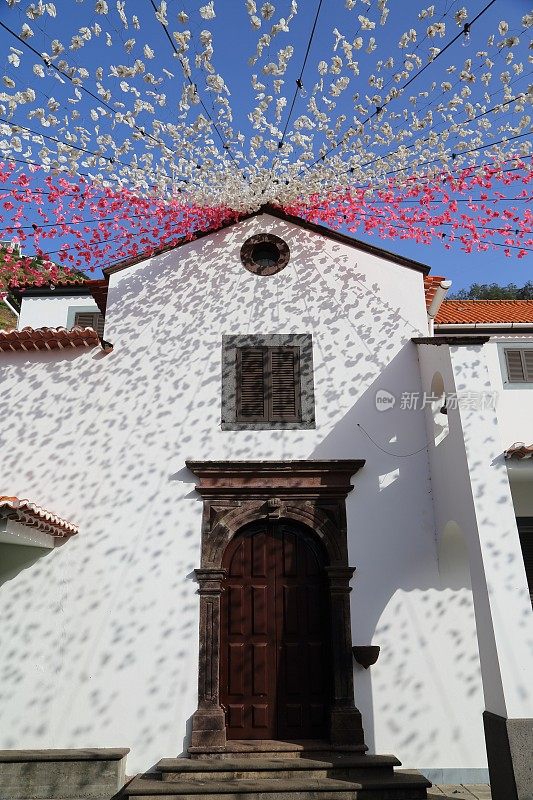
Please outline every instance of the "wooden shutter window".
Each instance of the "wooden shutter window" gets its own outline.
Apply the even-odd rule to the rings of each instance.
[[[529,382],[533,382],[533,348],[529,348],[522,351],[523,355],[523,364],[524,362],[526,381]]]
[[[237,348],[236,369],[237,386],[236,391],[237,420],[241,422],[297,422],[301,420],[299,353],[299,347],[251,347],[249,348]]]
[[[84,328],[88,327],[93,328],[102,337],[104,330],[104,317],[102,313],[84,312],[79,312],[75,314],[75,325]]]
[[[508,377],[508,383],[514,383],[533,382],[533,348],[522,349],[516,348],[505,349],[505,353]]]
[[[270,349],[270,379],[269,418],[273,421],[298,421],[300,417],[300,388],[299,365],[299,349],[295,347],[279,347]]]
[[[265,384],[265,374],[266,348],[238,348],[237,353],[237,390],[236,394],[237,406],[237,416],[239,420],[247,422],[266,421]]]
[[[513,383],[518,382],[524,382],[525,378],[520,349],[506,349],[505,352],[507,366],[508,378],[509,382]]]

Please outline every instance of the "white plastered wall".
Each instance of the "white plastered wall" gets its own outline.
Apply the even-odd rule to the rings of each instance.
[[[436,525],[440,537],[452,522],[462,533],[468,554],[472,585],[483,683],[485,709],[506,718],[531,717],[533,706],[530,677],[533,670],[530,642],[533,634],[533,620],[508,477],[502,449],[499,414],[489,407],[483,407],[481,398],[493,389],[484,345],[453,346],[443,345],[423,345],[419,348],[423,386],[430,387],[437,372],[442,376],[446,396],[471,393],[475,400],[459,402],[458,407],[448,401],[448,435],[439,442],[430,444],[430,457]],[[434,413],[427,411],[428,437],[434,430]]]
[[[0,361],[3,466],[11,493],[31,499],[81,526],[79,535],[6,582],[0,589],[2,628],[11,646],[0,651],[0,701],[4,712],[0,747],[132,747],[127,772],[145,769],[161,757],[177,755],[187,743],[188,722],[196,706],[198,601],[192,570],[199,565],[201,507],[185,459],[236,459],[367,458],[347,502],[350,561],[357,569],[352,596],[353,643],[382,645],[381,657],[368,673],[356,668],[356,694],[371,751],[395,752],[407,767],[467,769],[485,767],[479,675],[470,607],[439,573],[423,413],[401,409],[400,395],[422,390],[415,347],[409,339],[428,332],[421,274],[266,216],[254,218],[111,276],[105,337],[115,345],[114,353],[19,354]],[[221,338],[223,334],[312,333],[317,428],[303,431],[220,431]],[[242,267],[238,251],[247,237],[265,229],[287,240],[292,252],[287,269],[270,278],[255,277]],[[376,411],[375,394],[381,388],[399,398],[393,410]]]
[[[493,337],[485,347],[487,364],[492,388],[497,399],[497,408],[499,424],[498,428],[503,451],[516,442],[523,442],[527,445],[533,444],[533,386],[524,387],[519,384],[509,384],[506,379],[502,350],[506,346],[512,347],[533,346],[533,336],[529,335],[511,335]],[[516,516],[533,516],[533,460],[519,462],[510,459],[507,464]]]
[[[83,311],[97,313],[99,309],[92,297],[75,295],[69,296],[47,296],[40,297],[32,296],[23,297],[17,328],[20,330],[26,327],[36,328],[47,327],[71,327],[74,323],[74,312]]]

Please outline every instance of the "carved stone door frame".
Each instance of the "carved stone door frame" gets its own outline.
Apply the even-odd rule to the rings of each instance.
[[[189,753],[196,754],[224,751],[226,743],[225,714],[220,705],[219,688],[220,642],[220,599],[225,571],[221,565],[227,543],[247,524],[262,519],[287,519],[304,525],[315,533],[323,543],[329,563],[326,568],[330,597],[330,623],[333,672],[333,697],[330,720],[330,742],[334,745],[350,745],[365,749],[361,715],[354,703],[350,603],[350,581],[356,569],[348,564],[345,499],[352,489],[351,478],[364,464],[363,460],[325,460],[319,461],[187,461],[186,466],[200,479],[196,488],[203,500],[201,564],[195,572],[199,587],[200,605],[198,706],[192,720],[192,738]]]

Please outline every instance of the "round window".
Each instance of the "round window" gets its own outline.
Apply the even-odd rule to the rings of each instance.
[[[241,260],[245,268],[252,273],[263,276],[269,276],[275,274],[283,269],[289,263],[290,253],[288,245],[280,238],[272,234],[266,233],[262,233],[253,236],[246,240],[242,246],[240,254]]]

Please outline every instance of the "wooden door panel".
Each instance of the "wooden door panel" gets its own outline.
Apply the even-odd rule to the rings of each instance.
[[[244,635],[244,607],[243,587],[239,586],[232,586],[228,588],[229,595],[228,612],[229,616],[228,623],[228,630],[231,635]]]
[[[235,696],[241,696],[244,692],[245,649],[245,644],[241,643],[229,643],[229,694]]]
[[[309,688],[311,697],[315,698],[320,696],[324,688],[325,681],[324,668],[324,648],[322,642],[310,642],[308,645],[307,662],[309,665]]]
[[[304,535],[297,535],[286,524],[280,523],[275,532],[280,555],[276,577],[276,594],[277,618],[281,620],[282,628],[277,630],[279,662],[277,693],[278,703],[278,737],[287,739],[324,738],[327,734],[326,715],[331,689],[327,619],[327,600],[324,570],[324,561],[321,551]]]
[[[298,635],[299,626],[302,622],[301,615],[300,590],[300,586],[285,586],[282,587],[283,631],[285,637]]]
[[[244,731],[244,716],[245,718],[244,710],[244,706],[241,704],[236,705],[234,704],[229,704],[227,707],[228,711],[227,714],[229,727],[237,731]]]
[[[221,647],[220,690],[221,702],[227,710],[227,739],[292,739],[321,738],[326,735],[327,712],[331,688],[327,620],[327,598],[324,579],[325,560],[319,548],[300,530],[286,523],[265,523],[250,529],[231,542],[227,549],[223,564],[227,571],[221,602]]]
[[[254,704],[252,707],[252,722],[254,729],[261,729],[265,730],[265,731],[269,729],[269,709],[267,704]]]
[[[266,577],[267,575],[268,543],[270,542],[262,535],[251,536],[252,558],[252,566],[251,575],[255,577]]]
[[[276,656],[272,643],[275,639],[274,598],[274,572],[270,563],[272,555],[271,537],[266,527],[257,531],[252,535],[245,535],[231,542],[224,557],[224,565],[228,572],[221,601],[221,647],[220,688],[221,702],[227,709],[227,734],[229,739],[275,738]]]
[[[253,694],[256,696],[268,696],[268,681],[269,663],[268,665],[269,655],[268,651],[269,645],[265,642],[252,644],[252,656],[253,656],[252,671]]]
[[[303,723],[302,712],[302,708],[301,704],[295,704],[287,703],[284,708],[284,725],[287,730],[294,729],[298,730],[301,729]]]
[[[307,623],[307,630],[310,635],[318,635],[319,639],[323,636],[324,619],[323,602],[324,602],[323,593],[310,591],[306,591],[305,596]]]
[[[268,613],[269,599],[267,593],[268,589],[267,585],[260,586],[254,585],[251,588],[252,595],[251,599],[252,603],[252,633],[257,636],[266,635],[268,627]]]
[[[281,573],[284,577],[296,577],[298,568],[297,559],[297,550],[298,544],[297,537],[293,534],[289,532],[285,532],[280,538],[281,544],[283,561],[280,565]]]

